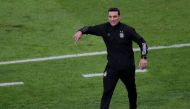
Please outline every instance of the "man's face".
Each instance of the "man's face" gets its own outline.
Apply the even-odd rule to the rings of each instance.
[[[109,22],[111,25],[112,26],[116,26],[119,22],[120,20],[120,16],[119,16],[117,11],[110,11],[108,14],[108,18]]]

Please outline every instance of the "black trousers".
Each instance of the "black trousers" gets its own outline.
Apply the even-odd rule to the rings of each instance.
[[[103,80],[103,95],[101,101],[100,109],[109,109],[109,105],[115,88],[117,83],[120,78],[121,80],[124,84],[128,92],[129,103],[130,109],[136,109],[137,107],[137,96],[135,80],[135,67],[133,67],[126,69],[121,69],[119,70],[113,69],[108,66],[107,66],[104,73]]]

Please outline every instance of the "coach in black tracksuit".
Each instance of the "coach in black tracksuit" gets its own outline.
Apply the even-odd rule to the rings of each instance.
[[[135,41],[139,46],[141,50],[141,59],[139,63],[140,68],[143,69],[147,66],[147,45],[144,39],[137,33],[136,33],[135,29],[127,25],[120,22],[120,13],[119,9],[115,8],[110,8],[108,11],[108,18],[109,22],[102,24],[94,26],[86,26],[80,29],[74,36],[76,41],[77,41],[81,38],[82,34],[90,34],[98,36],[102,36],[107,48],[107,58],[108,62],[104,72],[103,83],[104,88],[103,95],[101,100],[101,104],[100,109],[108,109],[114,89],[119,79],[124,83],[128,92],[128,96],[130,105],[130,109],[136,109],[137,107],[137,95],[135,81],[135,70],[134,53],[132,47],[132,41]]]

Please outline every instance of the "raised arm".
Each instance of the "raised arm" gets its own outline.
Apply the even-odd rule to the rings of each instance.
[[[103,34],[104,29],[105,31],[104,26],[104,24],[99,24],[101,25],[91,26],[86,26],[81,28],[74,34],[74,38],[77,43],[81,38],[83,34],[89,34],[98,36],[102,36]]]

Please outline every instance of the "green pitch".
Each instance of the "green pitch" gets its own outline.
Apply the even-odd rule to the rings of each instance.
[[[78,28],[85,25],[91,25],[101,23],[106,21],[106,15],[108,7],[118,7],[121,9],[122,21],[134,27],[147,41],[149,46],[160,45],[170,45],[180,43],[190,43],[189,23],[190,21],[189,10],[190,0],[158,0],[154,1],[150,0],[136,0],[130,1],[122,0],[118,1],[110,0],[83,0],[79,1],[73,0],[0,0],[0,61],[7,61],[32,58],[52,56],[57,56],[70,54],[99,51],[104,51],[105,47],[101,38],[90,36],[83,37],[79,45],[75,45],[72,37]],[[0,83],[9,82],[23,81],[24,85],[0,87],[0,109],[98,109],[102,92],[102,77],[88,78],[83,78],[81,74],[96,72],[102,72],[106,63],[106,55],[100,55],[102,56],[84,57],[69,59],[27,63],[7,65],[0,65]],[[148,57],[149,62],[148,73],[136,74],[136,81],[138,93],[138,105],[139,109],[189,109],[190,93],[190,83],[189,85],[190,76],[189,72],[190,70],[189,65],[190,47],[178,48],[150,51]],[[128,109],[128,102],[127,93],[123,84],[119,82],[114,93],[110,109]],[[140,52],[135,52],[136,60],[136,65],[138,65],[139,56]],[[133,47],[138,47],[135,43]]]

